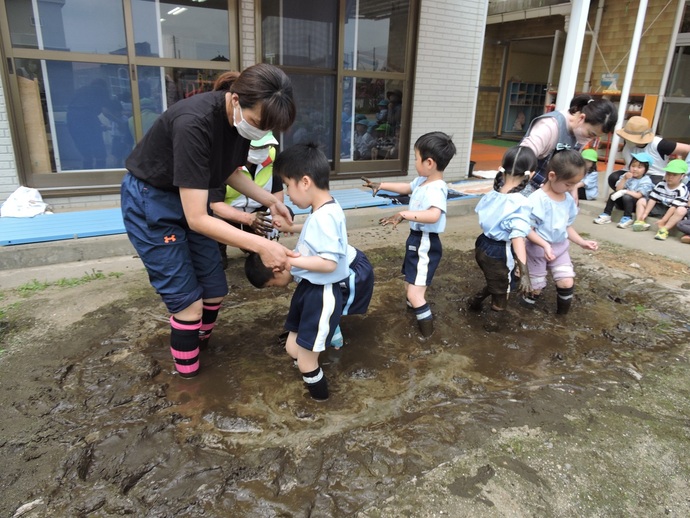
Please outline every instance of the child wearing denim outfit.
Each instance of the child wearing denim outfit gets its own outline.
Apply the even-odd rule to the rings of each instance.
[[[422,336],[429,337],[433,332],[433,318],[430,307],[425,298],[426,289],[431,284],[433,276],[442,256],[442,248],[439,236],[446,228],[446,210],[448,189],[443,177],[443,172],[456,152],[456,148],[450,136],[440,132],[431,132],[419,137],[414,146],[415,156],[415,166],[419,176],[410,183],[371,182],[367,177],[362,177],[365,187],[372,188],[374,194],[381,189],[410,195],[409,209],[387,218],[383,218],[378,222],[384,226],[390,224],[395,228],[404,220],[410,221],[410,232],[406,244],[406,253],[402,269],[405,279],[407,303],[414,311]]]
[[[530,182],[530,174],[537,166],[537,158],[532,148],[515,146],[509,149],[505,154],[495,179],[493,190],[485,194],[475,208],[483,233],[479,235],[475,243],[475,258],[486,279],[485,287],[470,299],[468,305],[471,310],[479,312],[484,299],[491,295],[491,310],[502,311],[506,309],[511,286],[511,277],[516,267],[519,273],[521,291],[530,292],[525,245],[526,236],[531,232],[531,207],[528,199],[519,192]]]
[[[647,174],[650,166],[653,162],[652,156],[644,152],[632,154],[632,158],[629,164],[629,171],[620,177],[616,184],[616,190],[610,195],[602,214],[592,221],[596,224],[608,224],[612,221],[611,216],[614,206],[624,211],[624,215],[616,227],[624,229],[633,225],[632,215],[635,210],[636,203],[641,199],[646,198],[653,189],[654,184]]]

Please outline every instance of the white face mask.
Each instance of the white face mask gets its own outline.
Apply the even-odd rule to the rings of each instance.
[[[262,164],[269,156],[270,148],[260,148],[256,149],[250,148],[248,155],[247,161],[253,164]]]
[[[233,122],[239,134],[243,137],[249,140],[259,140],[265,136],[268,132],[268,130],[262,130],[253,126],[246,121],[243,116],[241,107],[238,102],[238,105],[241,119],[239,123],[235,123],[234,112],[233,110]]]

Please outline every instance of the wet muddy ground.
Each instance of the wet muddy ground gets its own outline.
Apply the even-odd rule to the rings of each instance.
[[[399,269],[403,247],[386,243],[376,231],[357,241],[376,268],[376,288],[368,316],[343,318],[344,348],[322,354],[322,362],[332,397],[321,404],[310,399],[299,374],[277,341],[292,290],[256,291],[243,279],[241,259],[232,260],[227,276],[233,284],[208,349],[202,355],[202,374],[188,381],[171,373],[166,312],[142,274],[96,280],[79,288],[53,288],[24,298],[5,293],[0,366],[0,474],[0,516],[191,516],[276,517],[415,516],[687,516],[690,512],[690,416],[688,287],[661,286],[650,277],[613,268],[620,250],[604,247],[597,257],[574,252],[578,276],[572,314],[557,318],[552,283],[533,312],[512,301],[506,314],[468,312],[465,301],[484,284],[466,236],[455,250],[451,231],[443,261],[428,295],[437,324],[432,338],[420,339],[412,313],[406,311]],[[50,308],[50,318],[42,319],[36,308]]]

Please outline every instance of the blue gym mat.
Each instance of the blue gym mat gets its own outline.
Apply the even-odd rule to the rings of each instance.
[[[31,218],[12,218],[6,217],[0,218],[0,246],[14,245],[63,240],[110,235],[126,233],[123,223],[120,207],[111,209],[91,210],[39,215]],[[333,197],[339,202],[343,209],[349,209],[388,205],[392,204],[392,200],[379,197],[372,197],[370,190],[350,189],[332,191]],[[286,204],[290,206],[296,214],[308,213],[309,209],[300,209],[293,205],[286,196]]]
[[[331,194],[338,202],[344,210],[351,209],[391,205],[393,203],[391,199],[383,198],[378,196],[374,197],[370,189],[364,190],[354,188],[352,189],[332,190]],[[296,206],[290,201],[287,195],[285,197],[286,205],[290,207],[295,214],[305,214],[310,212],[310,209],[301,209]]]
[[[0,246],[13,245],[71,239],[118,234],[125,233],[121,212],[119,208],[83,211],[38,215],[32,218],[16,218],[4,217],[0,218]]]

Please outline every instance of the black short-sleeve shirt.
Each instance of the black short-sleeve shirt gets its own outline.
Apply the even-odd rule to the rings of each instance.
[[[215,91],[195,95],[174,104],[159,117],[126,160],[126,167],[135,177],[160,189],[174,191],[181,187],[196,189],[209,189],[221,187],[233,171],[246,163],[250,141],[240,136],[228,119],[224,91]]]

